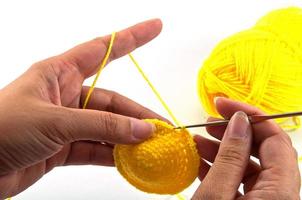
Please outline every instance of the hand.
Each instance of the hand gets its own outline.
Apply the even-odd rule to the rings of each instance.
[[[271,120],[260,122],[251,126],[246,115],[264,114],[260,111],[252,106],[222,98],[218,98],[216,102],[217,109],[224,118],[231,119],[227,127],[223,126],[217,127],[208,127],[207,131],[217,139],[222,140],[220,144],[218,142],[207,139],[200,136],[195,137],[198,147],[199,152],[203,159],[213,163],[211,167],[202,159],[199,178],[203,181],[195,193],[192,199],[221,199],[225,200],[242,199],[261,199],[265,200],[272,199],[299,199],[300,183],[300,175],[297,160],[297,154],[287,134],[277,125]],[[250,155],[258,158],[260,162],[260,166],[256,163],[250,160]],[[238,190],[241,183],[243,183],[244,195],[240,194]],[[211,117],[211,121],[216,120]]]
[[[123,143],[127,144],[141,142],[152,134],[152,125],[137,119],[150,118],[162,118],[153,112],[130,100],[114,92],[96,88],[91,98],[87,110],[80,109],[89,89],[82,86],[84,80],[95,73],[106,52],[110,38],[110,36],[98,38],[80,45],[62,54],[34,64],[30,69],[0,92],[0,199],[15,195],[23,191],[56,166],[81,164],[79,165],[89,164],[110,166],[114,165],[112,153],[114,143]],[[110,59],[115,59],[128,53],[151,40],[159,34],[162,26],[160,20],[151,20],[139,24],[117,33]]]

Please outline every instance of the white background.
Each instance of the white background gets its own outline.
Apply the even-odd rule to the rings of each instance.
[[[143,68],[181,122],[190,124],[204,121],[205,117],[197,97],[196,86],[197,72],[203,61],[218,41],[231,34],[250,27],[255,23],[257,19],[273,9],[293,5],[302,6],[302,1],[268,0],[236,0],[198,0],[174,1],[154,0],[147,1],[141,0],[122,0],[94,1],[32,0],[20,1],[12,0],[6,1],[0,0],[0,58],[1,62],[0,71],[0,86],[3,87],[17,77],[35,62],[62,52],[80,43],[112,32],[151,18],[161,18],[164,25],[161,35],[149,44],[135,51],[134,55]],[[133,188],[116,172],[115,168],[110,168],[90,166],[56,168],[31,187],[12,199],[53,199],[172,199],[176,197],[162,196],[156,196],[143,193]],[[98,86],[113,90],[129,97],[167,117],[166,113],[155,98],[130,61],[127,56],[111,63],[101,76]],[[299,132],[291,135],[297,148],[302,149],[299,139]],[[182,193],[188,198],[200,182],[196,181],[191,188]],[[203,134],[204,130],[193,130],[194,133]],[[88,80],[85,84],[90,84],[92,80]]]

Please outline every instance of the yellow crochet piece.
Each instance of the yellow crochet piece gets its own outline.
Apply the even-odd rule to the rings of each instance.
[[[185,130],[174,130],[172,126],[158,120],[147,120],[150,122],[156,124],[157,130],[153,137],[147,141],[143,143],[135,145],[116,145],[114,149],[114,157],[117,168],[124,177],[132,184],[143,191],[162,194],[175,194],[187,187],[193,182],[197,175],[199,166],[199,157],[192,136]],[[112,49],[115,37],[115,33],[113,33],[105,56],[100,66],[92,85],[89,90],[84,102],[83,109],[85,109],[101,72],[107,62]],[[160,95],[144,73],[132,55],[130,53],[129,56],[139,71],[150,87],[174,121],[178,126],[180,124]]]
[[[184,129],[180,130],[173,129],[173,126],[156,119],[149,119],[145,120],[156,125],[156,131],[152,137],[143,143],[132,145],[116,145],[114,151],[115,164],[118,170],[123,176],[130,183],[140,190],[151,193],[166,194],[175,194],[181,191],[187,187],[194,181],[198,174],[200,159],[195,144],[192,137],[188,131]]]

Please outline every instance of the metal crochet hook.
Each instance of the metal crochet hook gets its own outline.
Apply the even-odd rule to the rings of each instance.
[[[267,120],[271,119],[282,118],[297,116],[301,116],[302,115],[302,111],[298,111],[300,112],[292,112],[279,114],[267,115],[254,115],[248,116],[250,123],[256,123]],[[215,121],[199,124],[198,124],[183,126],[176,127],[173,129],[190,128],[202,127],[213,126],[219,126],[228,124],[229,120],[217,120],[219,121]]]

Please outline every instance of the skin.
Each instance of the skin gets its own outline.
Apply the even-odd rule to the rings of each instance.
[[[89,165],[115,166],[112,154],[114,144],[131,144],[141,142],[149,138],[154,130],[152,125],[137,119],[154,118],[166,120],[152,111],[115,92],[97,88],[94,90],[86,110],[81,109],[88,90],[87,87],[82,86],[84,80],[95,73],[107,50],[110,36],[105,36],[79,45],[64,53],[36,63],[20,77],[0,91],[0,200],[18,194],[33,184],[45,174],[57,166],[76,165]],[[240,103],[225,99],[218,99],[217,104],[217,109],[223,117],[232,119],[227,128],[223,126],[207,128],[208,132],[221,141],[221,143],[201,137],[195,137],[198,149],[202,158],[199,177],[203,182],[194,195],[192,199],[299,199],[300,181],[300,176],[297,163],[297,155],[287,135],[272,121],[262,122],[251,126],[245,118],[245,113],[233,114],[240,110],[249,115],[254,114],[262,114],[262,112],[250,106]],[[111,61],[124,55],[155,38],[161,31],[162,25],[160,20],[155,19],[138,24],[122,31],[118,32],[110,58]],[[238,191],[239,183],[244,183],[245,195],[241,195]],[[250,154],[260,159],[260,166],[250,160]],[[208,165],[204,160],[214,162],[212,166]]]
[[[274,121],[270,120],[251,125],[248,121],[242,119],[242,115],[249,115],[264,114],[263,112],[251,106],[224,98],[219,98],[216,102],[217,109],[223,117],[231,120],[228,126],[208,127],[207,130],[209,134],[222,142],[218,142],[198,136],[195,139],[200,154],[203,158],[200,170],[199,178],[203,181],[195,193],[192,199],[221,199],[225,200],[232,199],[256,199],[293,200],[300,199],[299,195],[300,189],[300,176],[297,159],[297,155],[296,151],[293,147],[289,137]],[[260,160],[260,165],[249,159],[251,155]],[[238,189],[240,184],[243,184],[244,194],[239,194]],[[213,163],[211,167],[203,160]],[[210,117],[209,121],[218,120]],[[240,118],[237,111],[241,111],[239,114]]]
[[[81,109],[88,88],[82,86],[84,80],[95,73],[107,50],[110,36],[105,36],[79,45],[60,55],[36,63],[19,78],[1,90],[0,95],[0,184],[0,199],[16,195],[30,186],[56,166],[94,164],[92,165],[114,166],[112,152],[115,143],[127,144],[138,143],[148,138],[155,129],[152,125],[137,119],[154,118],[166,120],[150,110],[115,92],[102,89],[95,89],[86,110]],[[156,19],[138,24],[117,33],[110,59],[111,61],[132,51],[136,48],[150,41],[160,33],[162,25],[160,20]]]

